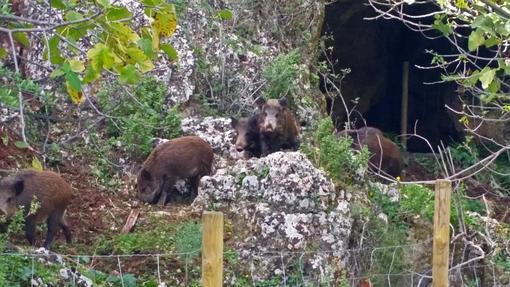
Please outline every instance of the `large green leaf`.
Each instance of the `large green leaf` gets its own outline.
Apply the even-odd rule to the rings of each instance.
[[[161,44],[161,50],[163,50],[168,57],[172,60],[177,61],[178,59],[178,54],[174,47],[170,44],[166,43],[165,44]]]
[[[74,11],[70,11],[65,14],[64,19],[68,21],[74,21],[83,19],[83,15],[78,12]]]
[[[61,52],[59,48],[60,38],[56,37],[58,36],[54,36],[49,39],[48,43],[49,47],[50,58],[50,62],[53,64],[60,64],[64,62],[64,58],[61,56]],[[45,50],[44,55],[47,59],[47,50]]]
[[[14,39],[25,47],[29,47],[30,45],[30,41],[26,33],[22,32],[17,32],[12,34]]]
[[[138,45],[143,51],[145,55],[151,59],[152,59],[156,56],[155,55],[152,44],[152,39],[148,38],[143,38],[139,40]]]
[[[93,65],[88,65],[85,71],[85,74],[83,78],[83,83],[86,84],[92,82],[96,80],[100,77],[100,73],[91,66]]]
[[[123,83],[129,84],[133,84],[137,83],[140,79],[140,75],[137,70],[136,70],[134,65],[130,64],[127,65],[121,69],[120,74],[120,81]]]
[[[481,82],[482,86],[483,89],[487,89],[492,82],[493,82],[496,72],[496,70],[489,67],[485,67],[482,71],[480,71],[479,81]]]
[[[132,17],[132,13],[126,8],[125,7],[113,6],[106,11],[106,17],[107,17],[109,21],[114,21],[118,20],[125,19]]]
[[[468,39],[468,48],[470,51],[474,51],[485,42],[485,37],[484,39],[483,32],[479,29],[476,30],[471,32]]]
[[[64,76],[66,80],[71,87],[78,92],[82,91],[81,90],[81,81],[79,78],[78,74],[72,71],[68,71]]]
[[[144,73],[153,69],[155,67],[154,66],[150,60],[144,53],[143,51],[135,47],[131,47],[127,49],[127,53],[131,60],[139,64],[140,68],[140,71]]]
[[[54,8],[61,10],[65,10],[66,8],[66,6],[62,0],[50,0],[50,5],[53,9]]]
[[[77,73],[82,72],[85,70],[84,64],[82,61],[74,59],[69,59],[71,60],[68,60],[70,67],[71,71],[72,71]]]
[[[110,69],[116,64],[121,62],[119,58],[113,53],[109,47],[104,44],[100,43],[97,44],[87,52],[87,57],[90,61],[90,63],[95,71],[101,71],[102,68]]]
[[[105,8],[107,8],[111,6],[110,3],[110,1],[108,0],[97,0],[98,4]]]

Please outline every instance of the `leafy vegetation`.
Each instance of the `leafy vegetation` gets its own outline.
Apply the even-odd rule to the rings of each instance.
[[[105,87],[97,94],[101,109],[110,116],[107,120],[109,133],[126,151],[141,155],[147,155],[152,149],[152,140],[156,137],[160,137],[169,139],[181,135],[181,118],[178,111],[175,107],[168,110],[165,109],[165,102],[167,89],[165,84],[158,81],[153,77],[145,77],[135,87],[132,93],[127,88],[123,89],[121,83],[117,83],[109,87]]]
[[[348,137],[337,137],[333,132],[334,130],[332,121],[329,117],[321,120],[318,125],[315,135],[315,140],[318,147],[307,146],[303,146],[302,149],[308,156],[312,160],[319,166],[323,168],[327,172],[329,176],[338,181],[348,183],[356,179],[361,179],[366,172],[368,165],[369,153],[366,147],[358,151],[351,148],[352,144],[352,139]]]
[[[279,98],[292,93],[296,85],[296,81],[299,74],[299,65],[300,55],[296,49],[286,54],[281,54],[278,56],[265,67],[262,74],[267,83],[264,92],[264,96],[267,98]]]

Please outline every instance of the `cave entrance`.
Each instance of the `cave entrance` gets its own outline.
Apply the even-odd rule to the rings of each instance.
[[[354,0],[350,1],[337,1],[326,6],[326,15],[322,34],[327,36],[326,47],[333,47],[327,53],[333,73],[349,67],[350,71],[341,82],[341,91],[349,110],[353,107],[356,111],[350,118],[358,128],[366,124],[379,128],[385,133],[397,135],[401,134],[401,111],[403,63],[409,61],[408,102],[408,133],[412,133],[415,128],[418,134],[428,139],[433,148],[439,145],[441,141],[447,145],[461,140],[461,135],[456,128],[444,105],[454,99],[456,86],[452,84],[428,84],[441,81],[441,71],[437,69],[421,69],[416,66],[426,67],[431,64],[432,55],[425,50],[432,50],[442,53],[454,53],[451,46],[444,37],[433,40],[425,38],[422,34],[410,30],[399,21],[381,20],[364,20],[365,17],[371,17],[376,15],[372,8],[366,5],[366,1]],[[333,101],[328,99],[328,107],[332,112],[332,118],[339,129],[347,119],[344,103],[337,99]],[[417,138],[410,138],[407,143],[407,150],[413,152],[431,152],[426,142]],[[323,89],[328,88],[323,84]]]

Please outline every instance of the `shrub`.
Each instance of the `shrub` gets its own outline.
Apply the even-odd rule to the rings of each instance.
[[[289,93],[292,89],[299,74],[299,67],[298,65],[300,58],[297,50],[293,50],[287,54],[282,54],[278,56],[266,66],[264,68],[262,74],[267,83],[264,92],[264,96],[267,98],[278,98]]]
[[[171,138],[177,137],[182,133],[181,128],[181,117],[176,107],[165,109],[166,86],[153,77],[148,77],[141,80],[139,84],[134,88],[132,93],[125,88],[122,88],[119,83],[114,84],[113,87],[106,87],[101,90],[98,95],[99,104],[105,113],[111,116],[107,120],[107,125],[109,134],[119,140],[126,151],[134,153],[138,155],[147,155],[152,148],[152,138],[156,137]],[[115,98],[111,96],[112,93],[117,94]]]
[[[348,137],[338,138],[333,132],[333,124],[331,118],[327,117],[319,122],[315,137],[318,148],[315,150],[306,146],[303,147],[304,152],[321,167],[327,172],[329,176],[336,180],[344,182],[351,182],[353,178],[361,179],[367,170],[369,155],[368,151],[365,147],[360,151],[352,150],[352,139]]]

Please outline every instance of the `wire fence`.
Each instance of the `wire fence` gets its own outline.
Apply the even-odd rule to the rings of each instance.
[[[367,247],[342,251],[269,251],[247,250],[236,251],[229,249],[223,253],[224,271],[224,286],[406,286],[427,286],[431,283],[432,257],[431,239],[416,244],[378,247]],[[100,255],[64,255],[37,251],[29,254],[17,253],[5,253],[0,256],[4,269],[8,271],[5,283],[27,283],[18,286],[201,286],[201,249],[188,252],[164,254]],[[452,262],[449,273],[451,286],[510,286],[508,269],[497,263],[486,260],[476,260],[466,264],[459,264],[458,260],[462,257],[454,249],[451,254]]]

